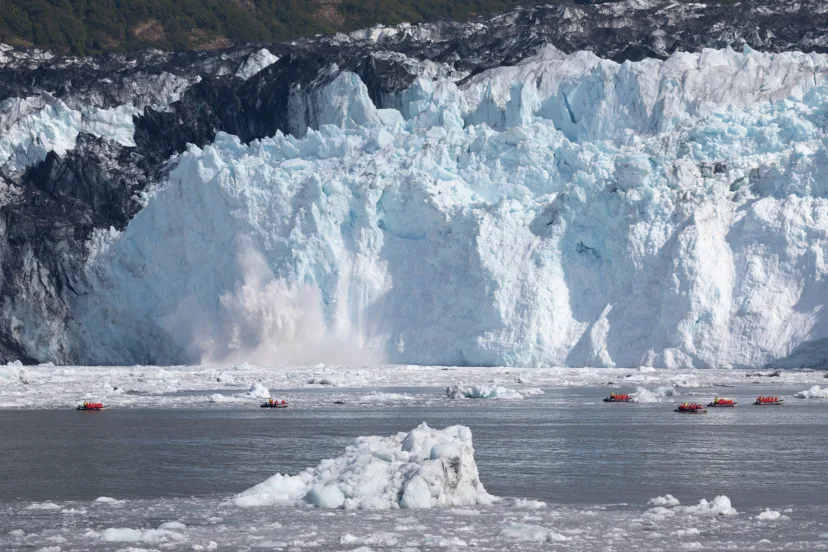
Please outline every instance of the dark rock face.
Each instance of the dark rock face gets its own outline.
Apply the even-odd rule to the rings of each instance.
[[[122,146],[81,133],[73,149],[62,157],[51,151],[45,159],[23,171],[0,166],[0,211],[0,360],[73,362],[76,356],[64,330],[72,321],[71,298],[91,292],[83,280],[94,229],[122,230],[142,207],[141,193],[149,186],[163,183],[170,159],[191,144],[208,145],[220,130],[238,136],[244,143],[280,132],[298,134],[306,132],[290,118],[290,99],[328,83],[342,71],[354,72],[362,79],[377,107],[392,107],[393,95],[410,87],[424,59],[439,63],[461,83],[463,78],[494,67],[513,64],[549,43],[566,52],[587,50],[616,61],[664,58],[679,50],[748,46],[760,50],[828,52],[828,18],[811,15],[819,12],[819,0],[677,5],[666,1],[641,0],[628,2],[597,2],[519,9],[488,20],[460,23],[446,21],[399,28],[374,40],[339,35],[266,46],[281,59],[245,81],[233,76],[258,48],[244,47],[227,51],[171,54],[154,51],[132,56],[110,55],[91,59],[53,58],[40,52],[0,50],[0,101],[49,94],[75,110],[90,106],[105,108],[131,103],[144,111],[135,120],[135,147]]]

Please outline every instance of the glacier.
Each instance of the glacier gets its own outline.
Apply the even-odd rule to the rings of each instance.
[[[87,265],[93,292],[78,297],[68,333],[82,363],[188,363],[221,359],[276,342],[258,363],[296,362],[290,344],[352,358],[359,351],[391,363],[462,365],[662,366],[667,367],[824,366],[828,325],[824,315],[826,235],[828,228],[826,121],[828,59],[825,55],[712,49],[620,64],[584,51],[565,54],[550,45],[518,63],[485,71],[458,84],[448,76],[418,79],[386,99],[399,109],[377,107],[359,75],[332,67],[328,84],[291,97],[290,126],[300,131],[247,142],[225,132],[203,147],[190,146],[126,228],[104,244]],[[265,299],[285,303],[279,312],[263,312],[258,305]]]

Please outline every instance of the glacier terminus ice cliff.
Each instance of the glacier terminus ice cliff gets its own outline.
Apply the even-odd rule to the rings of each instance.
[[[520,9],[490,20],[370,29],[359,33],[212,52],[71,58],[2,46],[0,60],[0,359],[79,364],[162,364],[243,359],[262,363],[367,362],[462,365],[720,367],[824,367],[828,354],[828,56],[825,6],[818,2],[754,2],[732,6],[633,1]]]

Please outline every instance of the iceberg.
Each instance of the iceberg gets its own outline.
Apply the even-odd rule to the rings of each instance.
[[[828,388],[822,388],[818,385],[815,385],[810,388],[796,393],[794,397],[804,399],[821,398],[828,398]]]
[[[368,509],[424,508],[491,504],[495,498],[488,494],[480,481],[474,457],[471,431],[465,426],[453,426],[442,430],[432,429],[424,423],[408,433],[402,432],[390,437],[358,437],[339,458],[324,460],[315,468],[309,468],[294,476],[278,474],[234,497],[232,502],[241,507],[308,504],[323,508]]]

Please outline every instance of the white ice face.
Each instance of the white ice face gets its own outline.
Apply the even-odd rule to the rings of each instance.
[[[134,146],[134,135],[133,116],[140,112],[130,104],[108,109],[94,107],[81,111],[69,108],[63,101],[47,95],[24,98],[11,98],[0,103],[0,166],[13,170],[21,170],[45,158],[48,152],[52,151],[61,156],[74,148],[77,136],[82,132],[110,140],[124,146]]]
[[[814,54],[712,51],[619,65],[583,52],[565,55],[549,46],[518,65],[485,71],[459,88],[449,77],[421,78],[387,101],[400,109],[376,109],[358,76],[340,72],[326,87],[292,91],[289,103],[295,137],[281,134],[245,145],[233,136],[220,133],[213,144],[181,154],[166,186],[149,196],[147,207],[89,261],[94,291],[72,306],[79,320],[70,339],[88,362],[127,363],[151,359],[155,362],[239,361],[249,357],[260,363],[377,362],[461,365],[692,366],[808,365],[822,360],[828,324],[822,314],[828,217],[824,111],[828,57]],[[15,136],[52,136],[49,147],[57,148],[82,126],[128,144],[132,130],[115,115],[81,115],[58,104],[15,118]],[[44,155],[36,139],[18,137],[0,148],[6,159]],[[42,357],[60,360],[58,351],[42,350]]]

